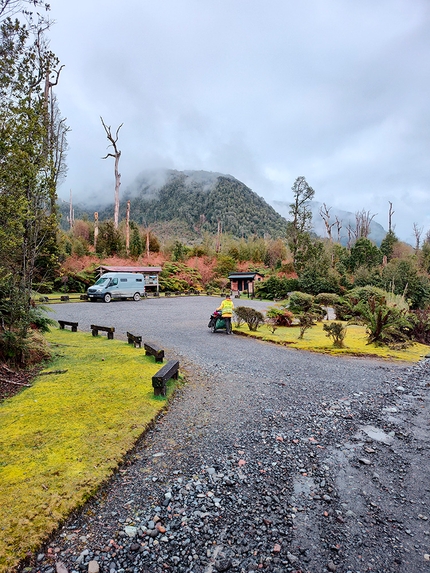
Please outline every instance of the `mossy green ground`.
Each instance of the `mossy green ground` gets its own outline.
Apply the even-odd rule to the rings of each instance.
[[[153,397],[152,377],[160,368],[153,358],[145,355],[143,349],[136,349],[124,341],[108,340],[105,336],[93,337],[89,334],[55,329],[46,336],[57,355],[45,370],[49,371],[67,369],[67,373],[39,376],[31,387],[0,405],[0,572],[8,571],[29,550],[36,548],[69,512],[84,502],[110,475],[165,404],[165,399]]]
[[[403,350],[394,350],[385,346],[378,346],[374,344],[367,345],[366,329],[362,326],[353,325],[347,326],[347,331],[343,349],[334,348],[332,341],[323,330],[323,322],[305,331],[303,340],[298,339],[300,333],[299,326],[287,327],[280,327],[272,334],[266,325],[260,326],[256,332],[251,332],[246,324],[234,328],[234,332],[298,349],[338,355],[370,356],[391,360],[413,362],[417,362],[424,356],[430,353],[430,347],[416,343]],[[331,321],[323,321],[329,325]]]

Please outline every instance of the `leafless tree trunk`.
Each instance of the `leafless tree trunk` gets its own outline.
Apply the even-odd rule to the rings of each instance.
[[[322,204],[324,205],[320,208],[319,213],[323,220],[325,225],[327,234],[330,241],[331,243],[332,241],[332,229],[336,224],[336,222],[330,224],[330,212],[331,208],[328,208],[325,203]]]
[[[389,205],[388,222],[388,233],[390,233],[391,234],[393,230],[392,225],[392,217],[394,213],[392,202],[389,201]]]
[[[347,248],[350,249],[351,249],[353,239],[355,238],[355,232],[350,225],[348,225],[347,230],[348,235]]]
[[[130,228],[129,224],[130,218],[130,200],[127,201],[126,218],[126,250],[127,256],[129,255],[130,239]]]
[[[356,232],[355,230],[356,239],[361,238],[366,238],[369,236],[371,223],[373,219],[376,215],[375,214],[371,216],[369,211],[361,210],[363,211],[356,212],[355,216],[356,218]]]
[[[121,153],[117,146],[119,132],[123,124],[118,127],[116,131],[115,136],[113,136],[111,130],[111,126],[107,126],[104,121],[102,117],[100,117],[101,121],[106,133],[107,138],[110,143],[108,147],[112,147],[114,152],[113,153],[109,153],[101,159],[106,159],[109,157],[113,157],[115,161],[115,183],[114,206],[114,228],[117,229],[118,227],[119,213],[119,198],[120,180],[121,176],[118,169],[119,161]]]
[[[337,215],[335,221],[335,222],[337,234],[337,242],[340,243],[341,239],[341,234],[340,234],[342,227],[342,221],[338,219]]]
[[[94,215],[94,247],[96,250],[98,235],[99,231],[98,226],[98,212],[95,212]]]
[[[421,242],[421,238],[423,231],[423,227],[418,227],[417,223],[413,222],[413,228],[415,239],[415,254],[418,254],[420,247]]]

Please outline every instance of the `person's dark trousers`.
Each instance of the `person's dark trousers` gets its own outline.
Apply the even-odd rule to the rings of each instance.
[[[231,318],[232,317],[225,317],[224,320],[225,320],[226,330],[227,334],[231,334],[232,333]]]

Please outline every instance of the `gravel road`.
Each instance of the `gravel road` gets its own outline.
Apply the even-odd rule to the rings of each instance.
[[[242,337],[209,332],[206,323],[221,299],[205,297],[178,297],[129,302],[66,304],[53,306],[53,318],[79,321],[79,330],[88,331],[91,323],[116,327],[115,337],[125,339],[128,330],[164,347],[168,358],[179,358],[189,382],[179,389],[167,412],[163,414],[105,488],[78,513],[70,518],[44,548],[38,550],[27,565],[26,572],[107,572],[160,573],[165,571],[198,573],[268,571],[272,572],[417,573],[430,571],[430,517],[429,410],[430,360],[409,366],[372,360],[333,357],[297,351]],[[264,310],[265,302],[240,302]]]

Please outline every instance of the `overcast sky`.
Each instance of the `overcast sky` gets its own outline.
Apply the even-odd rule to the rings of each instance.
[[[114,130],[123,122],[119,136],[121,187],[123,193],[141,171],[154,168],[200,169],[233,175],[267,200],[291,201],[293,180],[303,175],[315,191],[315,199],[330,206],[355,212],[364,209],[376,215],[375,220],[387,227],[389,201],[393,201],[395,231],[402,239],[412,241],[414,222],[426,232],[430,227],[430,0],[105,0],[51,0],[51,17],[56,21],[50,33],[52,49],[64,65],[56,92],[61,110],[71,129],[69,133],[68,176],[58,193],[67,200],[71,188],[76,201],[96,195],[113,202],[114,178],[114,159],[102,160],[108,144],[99,116]]]

